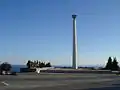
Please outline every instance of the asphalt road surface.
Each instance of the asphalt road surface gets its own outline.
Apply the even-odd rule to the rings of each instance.
[[[24,74],[19,74],[16,76],[0,76],[0,90],[120,90],[120,76],[118,76],[114,74],[86,74],[88,73],[81,74],[83,73],[77,74],[59,74],[61,73],[57,74],[43,73],[39,74],[33,73],[22,73]]]

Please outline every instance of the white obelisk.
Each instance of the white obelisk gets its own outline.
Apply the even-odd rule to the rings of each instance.
[[[73,56],[72,60],[73,58],[72,63],[72,67],[73,69],[77,69],[78,68],[77,65],[77,37],[76,24],[76,16],[78,15],[72,15],[73,23],[73,54],[72,58]]]

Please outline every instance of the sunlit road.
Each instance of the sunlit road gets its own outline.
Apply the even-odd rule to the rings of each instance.
[[[120,81],[119,76],[106,74],[88,74],[86,73],[82,74],[48,74],[46,73],[42,74],[44,73],[40,74],[31,73],[27,74],[18,74],[18,76],[0,76],[0,90],[120,90]]]

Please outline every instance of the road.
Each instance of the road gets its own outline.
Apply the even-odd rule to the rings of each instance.
[[[89,74],[91,73],[87,74],[88,73],[81,74],[83,73],[77,74],[66,74],[58,73],[60,74],[44,73],[39,74],[33,73],[22,73],[24,74],[19,74],[16,76],[0,76],[0,90],[120,90],[120,77],[116,75],[112,74]]]

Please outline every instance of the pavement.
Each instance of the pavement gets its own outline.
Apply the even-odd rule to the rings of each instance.
[[[65,73],[67,74],[61,73],[39,73],[41,74],[33,73],[20,73],[16,76],[9,76],[11,75],[5,76],[0,76],[0,90],[120,90],[120,76],[118,76],[114,74],[102,74],[84,73],[75,74],[69,73]]]

